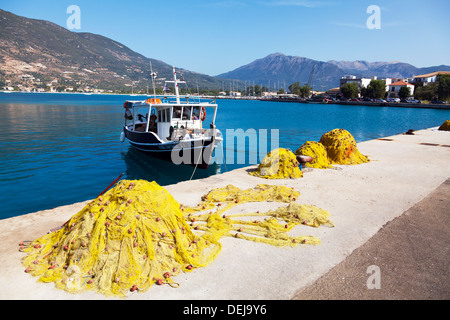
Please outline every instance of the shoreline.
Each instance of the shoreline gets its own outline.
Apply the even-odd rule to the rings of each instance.
[[[365,243],[387,223],[400,215],[427,196],[450,177],[450,169],[447,164],[450,154],[450,132],[430,129],[416,131],[414,135],[397,135],[358,143],[359,150],[370,158],[371,162],[354,166],[337,165],[332,169],[319,169],[305,170],[303,178],[292,180],[266,180],[248,175],[247,170],[256,166],[242,168],[194,181],[186,181],[164,187],[182,204],[193,205],[199,202],[202,195],[214,188],[232,184],[240,188],[250,188],[262,183],[293,187],[301,193],[298,203],[315,205],[328,211],[335,228],[298,226],[292,231],[300,234],[318,236],[323,243],[315,246],[300,246],[293,248],[279,248],[233,238],[225,238],[221,241],[223,248],[216,260],[206,267],[197,269],[187,274],[180,274],[175,280],[180,283],[180,288],[175,289],[168,286],[154,287],[143,293],[129,295],[126,299],[290,299],[301,289],[314,282]],[[48,232],[52,228],[59,226],[84,207],[90,200],[70,205],[0,220],[0,236],[5,248],[0,254],[1,266],[0,285],[3,289],[0,295],[1,299],[112,299],[93,292],[88,292],[74,295],[55,288],[53,284],[38,283],[37,279],[24,272],[20,260],[25,254],[18,252],[18,243],[25,240],[33,240]],[[258,210],[264,211],[278,207],[280,203],[246,203],[233,208],[228,214]]]
[[[436,104],[428,103],[430,104],[416,103],[412,103],[390,102],[381,102],[359,101],[333,101],[328,103],[314,102],[309,102],[305,100],[302,101],[297,99],[272,99],[259,99],[260,101],[281,102],[293,103],[312,104],[317,104],[324,105],[328,104],[335,105],[363,106],[382,107],[388,107],[411,108],[418,108],[435,109],[450,110],[450,104]]]
[[[384,107],[414,108],[437,109],[446,110],[450,110],[450,104],[436,104],[428,103],[430,104],[414,103],[404,103],[386,102],[382,103],[378,102],[358,101],[334,101],[329,103],[313,102],[309,102],[305,100],[293,99],[264,98],[260,97],[254,97],[250,96],[246,97],[224,97],[222,96],[192,95],[192,98],[220,100],[244,100],[257,101],[280,102],[310,104],[314,104],[327,105],[325,104],[338,105],[363,106]],[[35,93],[44,94],[59,94],[95,96],[105,95],[106,96],[131,96],[139,98],[144,98],[153,97],[153,94],[133,94],[111,93],[91,93],[69,92],[28,92],[14,91],[4,92],[0,93],[24,93],[37,94]],[[164,95],[157,95],[157,97],[163,97]]]

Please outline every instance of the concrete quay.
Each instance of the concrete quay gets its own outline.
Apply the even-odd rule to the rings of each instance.
[[[364,142],[358,144],[359,150],[370,158],[371,162],[353,166],[336,165],[333,169],[306,169],[303,178],[292,180],[266,180],[248,175],[248,170],[255,167],[242,168],[200,180],[182,182],[165,187],[181,204],[194,205],[200,201],[200,197],[211,189],[232,184],[240,188],[250,188],[262,183],[292,186],[301,193],[297,203],[310,204],[328,210],[335,227],[312,228],[304,225],[297,226],[292,232],[299,235],[313,235],[321,239],[322,243],[318,245],[300,245],[294,248],[281,248],[234,238],[224,238],[222,252],[209,266],[175,277],[181,287],[155,286],[143,293],[131,293],[125,298],[131,300],[194,300],[198,299],[241,300],[334,299],[371,299],[374,292],[380,294],[380,290],[369,290],[365,283],[370,275],[365,272],[370,265],[379,266],[381,274],[381,288],[391,292],[374,298],[399,299],[425,299],[436,296],[430,293],[427,286],[416,288],[417,295],[400,295],[394,293],[405,278],[388,271],[399,267],[380,259],[374,251],[364,251],[367,245],[372,245],[372,249],[379,246],[412,252],[415,232],[424,231],[436,254],[435,262],[440,264],[434,277],[448,279],[448,259],[449,246],[448,211],[437,206],[424,210],[422,202],[431,197],[436,201],[448,201],[449,189],[440,189],[450,177],[450,133],[432,128],[418,131],[413,135],[402,134]],[[88,201],[7,219],[0,220],[0,240],[3,245],[0,255],[0,299],[40,299],[45,300],[114,299],[92,292],[88,292],[74,295],[55,288],[53,284],[44,284],[25,272],[20,260],[24,254],[18,251],[18,243],[24,240],[33,240],[62,224],[86,205]],[[444,210],[443,224],[429,223],[425,226],[412,229],[398,222],[409,210],[416,210],[419,219],[433,222],[437,213],[433,210]],[[272,209],[285,204],[277,203],[246,203],[232,208],[228,214]],[[413,272],[425,273],[427,261],[419,251],[408,260]],[[339,283],[338,279],[347,269],[357,282],[345,281]],[[396,238],[380,235],[394,225]],[[448,285],[439,289],[441,298],[449,299]],[[441,197],[432,194],[439,189]],[[351,278],[348,274],[341,277]],[[388,285],[386,279],[392,280]]]

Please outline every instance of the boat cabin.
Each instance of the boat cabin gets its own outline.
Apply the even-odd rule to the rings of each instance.
[[[215,129],[214,125],[217,107],[216,104],[207,102],[197,103],[189,103],[189,97],[186,97],[186,102],[176,101],[171,101],[167,99],[162,99],[152,98],[145,101],[127,101],[124,103],[125,113],[125,126],[131,131],[136,133],[143,132],[147,133],[152,132],[160,142],[167,142],[191,139],[204,136],[207,130],[203,128],[203,122],[206,117],[206,107],[213,107],[213,116],[212,123],[209,129]]]

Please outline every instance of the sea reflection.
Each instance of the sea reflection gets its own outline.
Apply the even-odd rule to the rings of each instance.
[[[131,180],[140,179],[151,181],[155,181],[162,185],[166,185],[178,183],[178,182],[188,180],[192,177],[192,179],[199,179],[208,177],[216,174],[221,173],[221,166],[215,162],[211,164],[208,169],[195,169],[195,167],[190,165],[176,165],[171,162],[155,158],[130,146],[126,152],[121,153],[126,165],[126,178]]]

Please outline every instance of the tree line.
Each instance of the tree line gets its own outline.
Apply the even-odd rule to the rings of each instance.
[[[450,99],[450,75],[439,75],[437,81],[424,86],[423,83],[419,83],[415,84],[414,93],[414,98],[421,100],[441,100],[445,101]],[[388,93],[386,89],[386,85],[384,80],[372,80],[367,87],[360,87],[355,83],[347,83],[341,86],[340,90],[343,97],[348,99],[360,96],[372,99],[383,99],[387,97]],[[400,88],[398,95],[400,99],[406,99],[412,96],[411,89],[405,86],[405,87]]]

